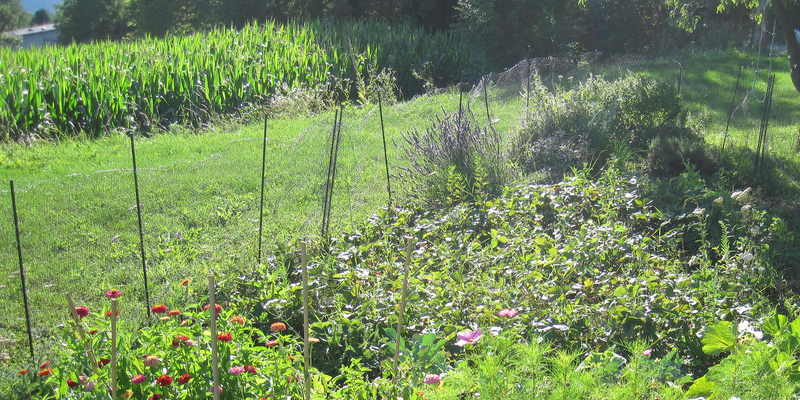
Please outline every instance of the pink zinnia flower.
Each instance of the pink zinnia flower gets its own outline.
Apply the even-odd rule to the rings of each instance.
[[[144,364],[146,366],[153,366],[157,365],[160,360],[157,356],[153,355],[152,355],[145,357]]]
[[[514,317],[517,313],[518,312],[514,309],[502,309],[498,314],[499,316],[504,317]]]
[[[424,383],[428,385],[435,385],[441,382],[441,377],[437,374],[427,374],[424,378]]]
[[[88,316],[89,312],[87,307],[83,306],[77,306],[79,307],[75,307],[76,314],[81,318]]]
[[[652,352],[652,349],[647,349],[642,352],[642,354],[645,356],[650,356]]]
[[[229,371],[231,374],[238,375],[245,372],[246,371],[244,367],[242,366],[235,366],[237,367],[232,367]]]
[[[266,346],[269,347],[275,346],[279,343],[278,342],[277,340],[270,340],[266,342]]]
[[[117,298],[121,296],[122,294],[122,292],[116,289],[113,289],[106,292],[106,297],[109,298]]]
[[[131,382],[135,384],[140,384],[146,381],[146,379],[145,375],[141,374],[138,374],[132,378]]]
[[[465,330],[457,334],[458,341],[454,344],[458,346],[471,345],[475,345],[482,336],[481,330],[472,331],[470,330]]]

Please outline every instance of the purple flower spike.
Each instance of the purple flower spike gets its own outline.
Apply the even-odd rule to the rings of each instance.
[[[475,345],[482,336],[481,330],[472,331],[468,330],[463,331],[457,334],[458,341],[454,344],[458,346],[471,345]]]

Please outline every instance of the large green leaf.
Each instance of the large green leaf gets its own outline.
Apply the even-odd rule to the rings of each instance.
[[[788,324],[788,319],[785,315],[776,314],[766,320],[765,320],[762,326],[763,331],[769,335],[774,338],[780,337]]]
[[[738,324],[728,321],[720,321],[708,327],[703,335],[702,342],[703,345],[702,350],[707,354],[712,355],[734,350],[737,340]]]
[[[692,385],[689,389],[686,394],[688,398],[693,398],[700,397],[709,398],[713,395],[717,388],[717,383],[707,378],[707,376],[703,376],[703,377],[696,379]]]

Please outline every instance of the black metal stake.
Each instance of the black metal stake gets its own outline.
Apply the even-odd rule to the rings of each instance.
[[[492,121],[490,116],[487,91],[488,79],[484,79],[483,85],[484,99],[486,111],[487,119],[489,125],[491,128]]]
[[[32,360],[34,357],[34,352],[32,334],[32,327],[29,309],[25,276],[23,264],[22,252],[18,216],[15,195],[14,181],[10,179],[10,187],[12,202],[12,206],[14,219],[17,244],[17,249],[20,271],[23,299],[24,304],[30,353]]]
[[[729,127],[732,117],[734,110],[735,101],[738,90],[741,74],[744,67],[740,66],[734,91],[731,103],[729,114],[727,121],[723,139],[723,143],[721,149],[721,153],[724,153],[727,137],[728,137]]]
[[[262,248],[263,226],[263,214],[265,190],[265,174],[266,156],[267,138],[268,116],[269,115],[265,114],[264,121],[263,146],[262,155],[262,163],[261,186],[260,208],[259,215],[258,253],[257,264],[261,264]]]
[[[758,173],[763,166],[765,156],[766,148],[768,124],[770,115],[775,75],[773,74],[768,77],[767,91],[763,108],[761,126],[757,148],[754,173]]]
[[[381,100],[382,96],[379,92],[378,98],[379,112],[382,133],[384,154],[385,165],[386,171],[387,184],[387,188],[389,199],[389,204],[391,207],[392,201],[392,195],[390,179],[388,160],[387,148],[384,121],[382,109],[382,102]]]
[[[323,240],[327,236],[330,219],[330,213],[333,194],[336,167],[338,155],[338,150],[341,122],[343,115],[343,106],[340,106],[340,109],[335,114],[333,130],[331,140],[331,144],[329,156],[329,165],[326,186],[326,192],[323,207],[323,220],[321,234]]]
[[[135,185],[136,205],[138,220],[138,225],[140,241],[140,249],[142,265],[147,312],[148,318],[148,323],[151,316],[151,312],[149,294],[147,274],[145,249],[144,245],[143,226],[138,178],[138,173],[136,159],[134,135],[132,133],[130,136],[133,167],[134,181]]]

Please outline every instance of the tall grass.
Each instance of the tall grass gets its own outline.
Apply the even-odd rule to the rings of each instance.
[[[232,112],[249,103],[260,103],[280,85],[318,87],[327,87],[330,91],[343,90],[349,95],[350,83],[381,69],[391,69],[397,73],[399,89],[406,94],[417,93],[423,84],[414,78],[414,72],[426,66],[444,80],[457,76],[458,46],[447,34],[432,35],[408,25],[390,26],[366,22],[334,23],[318,22],[281,25],[271,22],[264,25],[249,25],[239,31],[222,29],[186,36],[74,45],[15,51],[0,48],[0,98],[4,103],[0,110],[0,140],[17,140],[31,133],[48,138],[81,133],[96,138],[114,128],[134,128],[146,130],[172,123],[200,126],[216,115]]]

